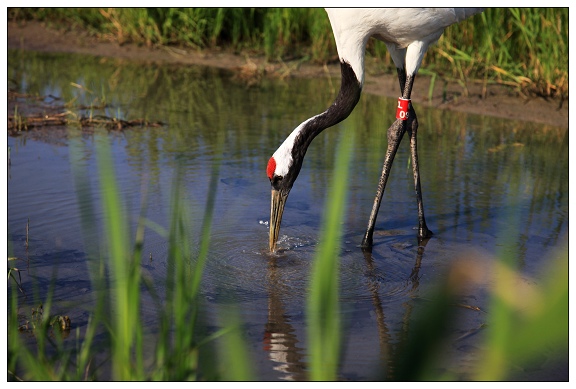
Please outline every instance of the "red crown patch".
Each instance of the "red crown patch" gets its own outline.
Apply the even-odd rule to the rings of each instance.
[[[272,180],[276,167],[276,162],[274,158],[272,157],[271,157],[268,163],[267,168],[267,175],[270,180]]]

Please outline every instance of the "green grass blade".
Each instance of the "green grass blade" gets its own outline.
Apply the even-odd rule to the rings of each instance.
[[[117,184],[108,136],[97,138],[97,151],[101,194],[104,217],[104,234],[107,243],[112,291],[113,320],[112,343],[112,357],[113,377],[118,380],[137,379],[134,373],[131,354],[134,343],[135,334],[133,328],[139,324],[139,298],[138,277],[131,277],[132,265],[126,213],[123,208],[120,198],[120,192]]]
[[[219,316],[221,325],[223,329],[219,338],[219,345],[222,375],[221,379],[227,381],[253,381],[255,377],[250,357],[248,353],[248,346],[242,334],[241,327],[241,319],[237,309],[228,309],[225,311],[220,309]]]
[[[310,376],[311,380],[331,381],[336,380],[340,352],[341,330],[341,323],[339,305],[339,254],[342,232],[342,224],[347,195],[348,171],[354,142],[341,139],[336,155],[336,161],[332,184],[329,190],[328,202],[323,221],[319,246],[312,265],[310,288],[307,298],[307,327],[310,358]]]

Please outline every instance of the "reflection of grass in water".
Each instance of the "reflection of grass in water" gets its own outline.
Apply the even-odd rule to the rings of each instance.
[[[177,154],[186,158],[194,158],[209,145],[216,144],[216,129],[235,129],[226,141],[230,158],[259,158],[277,148],[291,130],[305,118],[322,111],[332,100],[336,92],[330,88],[327,80],[292,80],[289,87],[278,83],[267,83],[251,90],[249,99],[244,86],[234,83],[229,77],[213,69],[137,64],[115,60],[100,62],[84,56],[10,51],[9,79],[27,79],[27,85],[14,85],[15,90],[32,95],[57,94],[63,101],[76,101],[78,105],[91,106],[95,95],[71,86],[70,80],[83,80],[87,88],[97,91],[98,101],[105,99],[110,108],[94,111],[94,115],[105,115],[125,120],[140,118],[168,123],[168,129],[159,131],[131,131],[123,133],[130,140],[126,148],[131,163],[150,177],[151,182],[158,182],[162,174],[159,161],[165,160],[164,154]],[[426,198],[432,195],[439,208],[450,208],[452,199],[441,190],[431,192],[425,188],[444,182],[447,177],[467,187],[476,185],[480,180],[490,186],[501,172],[490,167],[497,165],[508,166],[528,184],[534,179],[532,209],[540,209],[554,199],[554,192],[566,193],[568,178],[568,130],[548,126],[512,123],[499,118],[481,117],[416,107],[421,128],[420,139],[421,151],[442,150],[443,158],[434,157],[435,163],[422,166],[423,188]],[[358,152],[355,157],[366,166],[367,176],[379,177],[383,150],[386,146],[386,129],[392,119],[382,116],[382,112],[394,112],[394,100],[373,96],[364,96],[345,124],[355,124]],[[320,152],[316,154],[327,167],[333,168],[332,153],[323,148],[336,143],[338,131],[330,130],[322,134],[323,141],[313,145]],[[463,208],[479,208],[480,203],[506,201],[494,197],[502,194],[484,190],[464,198]],[[327,185],[327,175],[311,170],[314,175],[311,190],[321,194]],[[28,115],[26,107],[19,105],[17,113]],[[552,224],[558,217],[551,215],[544,220]],[[522,148],[512,147],[513,144],[524,144]],[[123,110],[116,116],[115,109]],[[408,149],[401,147],[400,153]]]
[[[180,180],[181,175],[176,172],[172,191],[170,228],[163,233],[169,243],[168,268],[165,296],[158,296],[140,271],[145,220],[145,204],[134,234],[130,233],[117,186],[108,139],[99,137],[97,143],[100,181],[105,230],[103,242],[87,242],[86,247],[90,257],[89,269],[94,289],[98,291],[95,305],[83,336],[77,331],[71,334],[79,339],[72,351],[55,331],[51,336],[49,321],[40,321],[34,331],[37,347],[30,348],[18,332],[18,303],[15,283],[9,302],[8,367],[12,378],[31,380],[74,380],[97,379],[103,374],[101,363],[112,367],[112,378],[119,380],[231,380],[254,379],[247,346],[238,329],[241,320],[237,314],[221,313],[219,317],[220,330],[211,334],[205,333],[199,288],[209,247],[211,223],[219,165],[214,164],[204,220],[199,255],[192,257],[189,214]],[[509,286],[515,274],[503,249],[500,277],[496,281],[491,305],[487,310],[485,351],[475,372],[468,379],[503,380],[511,366],[527,366],[539,355],[565,351],[567,347],[568,299],[567,251],[560,252],[560,260],[551,263],[551,273],[540,288],[532,288],[529,295],[520,296]],[[343,336],[338,305],[338,254],[347,181],[344,174],[349,156],[350,142],[342,142],[335,167],[334,181],[318,253],[313,265],[307,305],[307,322],[310,362],[309,366],[310,378],[332,380],[338,378],[338,364]],[[444,330],[452,318],[451,303],[459,289],[475,276],[475,268],[455,265],[438,286],[431,303],[420,307],[419,316],[425,320],[413,320],[405,339],[398,346],[393,379],[408,380],[459,379],[434,368],[446,340]],[[86,236],[94,236],[94,207],[85,170],[78,160],[78,144],[70,141],[77,191]],[[153,295],[157,305],[159,332],[149,335],[141,322],[140,296],[143,285]],[[51,298],[51,292],[43,306],[44,315],[50,318]],[[503,247],[515,241],[514,235],[503,235]],[[526,309],[518,310],[518,301],[531,302]],[[101,332],[106,335],[96,342],[94,337]],[[100,355],[104,347],[105,361]]]

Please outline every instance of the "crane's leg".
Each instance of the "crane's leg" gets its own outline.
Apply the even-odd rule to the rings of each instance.
[[[410,144],[415,191],[417,200],[419,225],[418,228],[418,239],[419,243],[433,235],[432,231],[427,228],[424,213],[420,181],[418,156],[417,149],[417,136],[418,122],[416,114],[412,106],[411,107],[407,126],[407,130],[410,137]]]
[[[414,180],[418,206],[419,223],[418,236],[419,242],[426,238],[430,237],[432,233],[426,226],[424,215],[420,184],[416,137],[417,133],[418,123],[415,112],[411,104],[410,105],[408,120],[403,120],[397,119],[388,130],[388,145],[384,163],[367,229],[361,245],[365,249],[371,249],[373,242],[373,234],[376,220],[381,201],[389,175],[393,160],[404,133],[408,130],[410,135],[411,141],[410,140]],[[397,68],[400,87],[403,92],[402,97],[409,100],[410,98],[415,76],[414,74],[407,75],[404,69]]]
[[[376,220],[381,201],[397,149],[407,128],[406,126],[407,122],[406,120],[397,119],[388,130],[387,139],[388,137],[388,145],[382,171],[369,220],[367,229],[361,245],[362,249],[371,249],[373,244],[373,234]],[[403,98],[409,98],[411,91],[412,81],[410,84],[410,88],[406,88],[407,84],[407,78],[404,69],[397,68],[400,85],[403,90]]]
[[[432,231],[428,230],[425,220],[420,181],[418,156],[417,151],[417,136],[418,122],[416,114],[412,104],[410,104],[410,112],[407,122],[407,130],[410,137],[410,145],[413,171],[415,191],[417,200],[419,225],[418,228],[418,237],[419,243],[433,235]],[[401,90],[404,91],[406,87],[406,73],[400,69],[398,69],[398,74]],[[413,85],[415,75],[411,78],[411,82]]]

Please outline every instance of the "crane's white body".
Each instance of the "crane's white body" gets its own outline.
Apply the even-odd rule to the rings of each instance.
[[[424,55],[429,45],[435,43],[441,36],[445,28],[482,11],[481,8],[340,8],[331,9],[327,8],[327,12],[333,31],[340,61],[350,63],[361,89],[364,83],[364,60],[367,41],[371,36],[385,43],[397,68],[405,70],[407,74],[415,75],[420,67]],[[305,127],[310,118],[295,128],[273,155],[276,164],[275,169],[275,174],[282,176],[286,175],[292,163],[292,148],[296,137]]]
[[[344,8],[326,9],[331,23],[340,60],[349,62],[357,76],[359,82],[363,85],[364,81],[364,55],[367,41],[371,36],[385,43],[397,68],[405,69],[407,74],[416,74],[420,66],[423,57],[429,45],[435,43],[440,37],[446,27],[464,20],[474,14],[481,12],[482,8],[379,8],[375,9],[365,8],[355,9]]]

